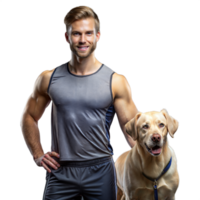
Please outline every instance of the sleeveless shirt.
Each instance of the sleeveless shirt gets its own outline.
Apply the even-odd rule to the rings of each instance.
[[[115,112],[113,104],[112,90],[111,87],[112,76],[114,72],[109,68],[103,64],[95,73],[88,75],[84,75],[82,76],[73,74],[69,71],[68,62],[56,68],[53,73],[52,73],[47,91],[52,101],[51,122],[51,150],[60,154],[60,161],[85,161],[109,156],[113,155],[113,150],[110,141],[110,135],[109,131]]]

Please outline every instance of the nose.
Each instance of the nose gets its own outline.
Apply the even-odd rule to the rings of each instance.
[[[154,135],[153,133],[151,140],[152,138],[152,141],[156,143],[159,142],[160,142],[161,138],[161,136],[159,134],[155,133]]]
[[[82,43],[80,44],[85,43],[85,35],[83,33],[80,38],[79,44],[80,43]]]

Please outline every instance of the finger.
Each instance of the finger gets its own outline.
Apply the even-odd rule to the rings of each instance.
[[[45,157],[41,160],[48,166],[50,166],[54,169],[57,169],[57,166],[53,164],[50,160],[47,160],[49,159]]]
[[[48,155],[45,155],[43,159],[42,158],[43,162],[44,162],[50,166],[55,169],[58,169],[56,165],[57,162],[52,158]],[[54,164],[55,162],[55,166]]]
[[[46,157],[47,158],[54,164],[58,167],[60,167],[60,165],[55,159],[51,157],[47,154]]]
[[[51,173],[51,171],[43,161],[41,161],[42,166],[50,173]]]
[[[52,152],[52,156],[54,156],[58,158],[60,158],[60,155],[56,152]]]
[[[59,163],[57,162],[52,158],[49,159],[49,160],[52,164],[53,168],[56,168],[57,170],[57,167],[60,167]]]
[[[49,152],[45,153],[51,156],[52,152]]]
[[[48,152],[47,154],[53,157],[61,158],[60,157],[60,156],[57,152],[51,151],[53,152]],[[59,167],[60,167],[60,165],[54,158],[52,162],[55,164]]]
[[[53,163],[58,167],[60,167],[60,164],[53,159]]]

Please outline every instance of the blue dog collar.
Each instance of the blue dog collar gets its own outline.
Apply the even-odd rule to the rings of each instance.
[[[154,184],[153,186],[154,190],[154,199],[157,200],[158,200],[157,184],[157,182],[161,177],[162,176],[167,172],[171,165],[172,161],[172,156],[169,162],[162,172],[158,177],[154,179],[150,177],[149,177],[143,173],[142,173],[147,179],[151,180]]]

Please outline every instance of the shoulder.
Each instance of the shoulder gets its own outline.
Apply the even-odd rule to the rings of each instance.
[[[113,92],[115,97],[120,97],[128,94],[131,93],[130,87],[126,78],[125,77],[125,76],[115,73],[113,75],[112,82],[112,86]]]
[[[113,75],[113,82],[114,80],[116,84],[120,83],[124,83],[127,82],[127,81],[124,75],[118,74],[115,72]]]
[[[54,72],[55,68],[51,70],[49,70],[43,71],[38,77],[36,80],[35,85],[34,87],[36,91],[42,94],[47,94],[47,91],[49,83],[51,77],[53,72]]]

